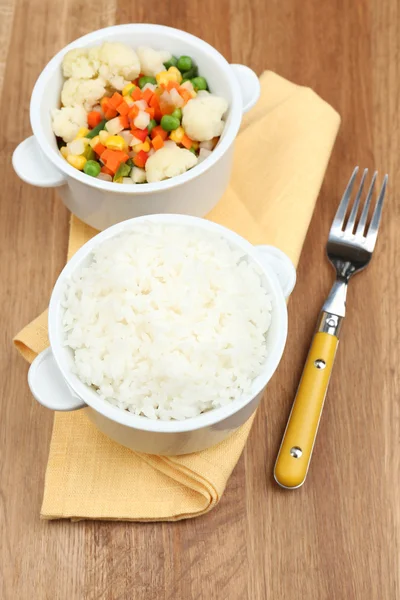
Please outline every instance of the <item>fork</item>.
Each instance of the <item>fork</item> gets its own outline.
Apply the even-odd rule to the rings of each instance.
[[[376,243],[388,178],[386,174],[369,224],[367,223],[370,206],[377,176],[377,171],[373,175],[358,223],[357,218],[368,170],[365,169],[347,220],[346,215],[350,207],[352,194],[358,171],[357,166],[353,172],[344,193],[331,227],[326,250],[328,258],[336,271],[336,279],[320,313],[316,332],[313,339],[274,468],[274,477],[277,483],[286,489],[296,489],[304,483],[308,471],[338,344],[340,331],[345,314],[347,287],[350,278],[368,265],[371,259]]]

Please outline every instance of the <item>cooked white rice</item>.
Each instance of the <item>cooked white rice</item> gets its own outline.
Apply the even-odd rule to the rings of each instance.
[[[128,232],[106,241],[93,251],[91,263],[74,274],[66,287],[63,318],[66,345],[73,350],[76,373],[83,382],[97,390],[100,396],[117,407],[154,419],[184,419],[230,403],[250,391],[254,378],[260,374],[266,357],[266,335],[271,319],[271,298],[262,285],[261,271],[242,251],[232,247],[218,234],[206,232],[199,228],[142,222]]]

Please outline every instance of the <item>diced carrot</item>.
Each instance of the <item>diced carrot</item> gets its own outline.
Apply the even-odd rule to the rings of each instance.
[[[118,168],[121,163],[121,161],[114,159],[112,160],[110,159],[107,164],[107,166],[113,175],[114,174],[115,174],[118,169]]]
[[[102,154],[101,157],[102,162],[107,166],[110,170],[115,172],[121,162],[126,162],[129,157],[127,153],[122,151],[106,149]],[[114,169],[115,166],[115,170]]]
[[[102,115],[97,111],[90,111],[87,116],[87,118],[88,124],[91,129],[95,128],[102,120]]]
[[[110,105],[112,108],[117,109],[120,104],[124,101],[123,98],[123,96],[117,92],[116,91],[110,99],[109,98]]]
[[[113,153],[107,158],[106,165],[109,169],[115,173],[122,162],[126,162],[127,161],[129,157],[126,153],[119,151],[110,151]]]
[[[170,90],[175,89],[179,90],[179,84],[175,81],[169,81],[166,88],[167,90],[168,91],[172,91]]]
[[[101,168],[101,172],[105,174],[107,174],[111,176],[115,175],[114,174],[113,171],[112,171],[104,165]]]
[[[142,92],[143,94],[143,98],[150,106],[150,101],[154,93],[153,93],[151,89],[148,88]]]
[[[133,159],[134,165],[140,168],[144,168],[148,158],[148,153],[142,150],[140,150],[140,151]]]
[[[112,156],[112,153],[113,151],[109,149],[106,149],[102,154],[102,162],[105,163],[106,163],[108,159]]]
[[[182,139],[181,142],[181,143],[185,148],[189,149],[191,148],[193,144],[193,140],[192,140],[185,134]]]
[[[185,102],[186,103],[193,98],[191,94],[187,89],[180,87],[179,87],[178,91],[181,96]]]
[[[109,99],[107,96],[103,96],[100,101],[100,105],[104,113],[105,108],[108,106]]]
[[[121,115],[119,118],[121,125],[124,129],[128,129],[129,127],[129,119],[127,115]]]
[[[114,158],[114,157],[120,161],[121,162],[126,162],[129,158],[129,156],[127,152],[126,151],[116,150],[112,150],[113,154],[112,158]]]
[[[106,147],[102,144],[99,141],[99,144],[98,142],[94,148],[93,147],[94,152],[100,156],[101,156],[106,149]]]
[[[146,112],[149,114],[151,119],[154,119],[155,111],[156,110],[152,107],[148,107],[150,108],[146,108],[145,111]]]
[[[140,88],[139,87],[135,87],[132,92],[131,95],[132,98],[136,101],[140,100],[143,98],[143,94]]]
[[[139,109],[137,105],[135,105],[131,107],[129,112],[128,115],[129,122],[132,129],[136,126],[134,126],[134,121],[136,117],[137,117],[139,113]]]
[[[148,102],[148,105],[157,108],[155,107],[159,106],[159,99],[160,95],[159,92],[159,88],[157,88],[155,92],[153,94]]]
[[[142,130],[140,129],[135,128],[130,130],[133,136],[143,142],[145,141],[148,134],[148,129],[146,128]]]
[[[100,102],[104,115],[107,120],[109,120],[117,116],[117,111],[111,106],[110,102],[110,98],[107,97],[103,97]]]
[[[176,107],[172,103],[165,101],[161,96],[159,100],[160,110],[163,116],[164,115],[170,115],[174,111]]]
[[[164,141],[166,140],[168,136],[168,132],[167,132],[159,125],[154,127],[153,127],[151,131],[151,135],[152,139],[159,135]]]
[[[149,104],[150,107],[155,109],[154,117],[157,121],[161,121],[162,115],[160,108],[159,99],[158,95],[154,93],[148,104]]]
[[[110,120],[116,117],[118,113],[117,112],[115,109],[110,108],[105,111],[105,118],[108,120]]]
[[[121,102],[117,108],[117,112],[121,115],[123,116],[127,115],[130,109],[130,108],[126,102],[124,101],[122,102]]]
[[[152,145],[154,149],[155,150],[157,151],[158,150],[164,146],[164,141],[161,135],[156,135],[152,141]]]

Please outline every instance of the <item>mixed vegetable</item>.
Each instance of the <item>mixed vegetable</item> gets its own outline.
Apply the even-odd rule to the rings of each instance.
[[[52,110],[52,125],[61,154],[71,165],[89,176],[124,184],[155,182],[181,174],[205,159],[212,152],[224,128],[223,118],[228,106],[226,100],[210,93],[206,79],[199,74],[197,66],[190,56],[174,57],[168,52],[145,47],[135,50],[123,44],[106,42],[101,46],[89,49],[81,48],[72,50],[65,55],[63,62],[63,73],[66,78],[61,94],[62,108]]]

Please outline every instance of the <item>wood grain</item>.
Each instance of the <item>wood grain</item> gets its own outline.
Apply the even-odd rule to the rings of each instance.
[[[0,599],[5,600],[126,600],[240,600],[398,600],[400,596],[400,408],[399,228],[400,220],[398,153],[400,138],[398,102],[400,89],[399,0],[354,2],[308,0],[276,2],[229,0],[176,3],[151,0],[142,3],[123,0],[0,0],[0,82],[1,86],[0,157],[3,176],[0,225],[1,303],[0,558]],[[53,415],[32,401],[26,382],[27,366],[10,346],[13,334],[45,308],[53,284],[66,256],[68,214],[53,192],[24,185],[13,173],[10,160],[15,145],[29,134],[29,92],[46,61],[67,42],[95,28],[131,21],[145,21],[177,26],[206,39],[234,62],[245,62],[259,72],[267,67],[298,83],[311,86],[341,113],[343,122],[299,266],[297,287],[290,303],[290,334],[285,356],[268,389],[244,453],[217,508],[201,519],[169,524],[41,522],[38,518]],[[307,484],[296,492],[282,492],[272,481],[273,464],[319,309],[333,276],[324,258],[323,246],[340,193],[355,163],[390,173],[390,187],[378,246],[371,266],[352,283],[349,293],[348,312]]]

